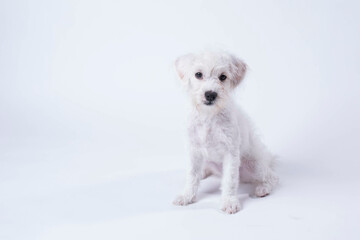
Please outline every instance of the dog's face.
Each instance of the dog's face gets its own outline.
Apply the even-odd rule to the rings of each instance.
[[[179,57],[175,63],[178,75],[185,85],[197,109],[215,110],[224,107],[226,100],[230,97],[230,93],[241,81],[244,77],[246,72],[246,64],[236,57],[225,52],[206,52],[198,54],[190,54]]]

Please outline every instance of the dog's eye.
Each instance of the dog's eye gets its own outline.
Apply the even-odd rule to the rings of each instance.
[[[196,74],[195,72],[195,77],[198,79],[202,79],[203,75],[201,72],[197,72]]]
[[[219,76],[219,80],[222,81],[224,81],[227,77],[227,76],[223,74]]]

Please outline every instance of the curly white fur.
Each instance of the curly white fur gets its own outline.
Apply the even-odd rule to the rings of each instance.
[[[190,143],[190,166],[187,172],[186,184],[183,193],[174,200],[175,205],[186,205],[194,202],[200,180],[212,174],[222,176],[222,203],[221,208],[224,212],[232,214],[238,212],[242,207],[237,195],[238,185],[240,181],[256,183],[255,196],[262,197],[268,195],[279,181],[274,169],[274,156],[270,153],[257,136],[250,120],[247,116],[234,102],[231,96],[234,88],[238,86],[245,76],[247,66],[242,60],[226,52],[203,52],[196,54],[189,54],[178,58],[175,63],[177,72],[185,86],[191,98],[193,107],[190,119],[189,133]],[[218,93],[214,101],[209,101],[204,94],[209,91]],[[226,79],[222,81],[218,78],[222,75],[226,75]],[[201,77],[194,75],[200,73]]]

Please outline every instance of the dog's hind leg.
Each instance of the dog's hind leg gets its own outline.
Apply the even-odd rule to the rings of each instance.
[[[279,182],[279,178],[275,172],[275,156],[270,153],[262,142],[255,135],[252,140],[251,156],[248,164],[252,169],[252,177],[251,175],[252,181],[256,184],[255,191],[255,195],[258,197],[262,197],[266,196],[271,193],[271,192]]]

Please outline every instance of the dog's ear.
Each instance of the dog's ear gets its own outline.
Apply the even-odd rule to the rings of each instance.
[[[242,60],[237,57],[233,55],[231,55],[231,63],[230,67],[232,72],[232,77],[231,84],[234,89],[244,78],[247,70],[247,66]]]
[[[193,59],[193,54],[189,54],[181,56],[176,59],[175,64],[176,70],[181,80],[184,80],[184,78],[188,70]]]

